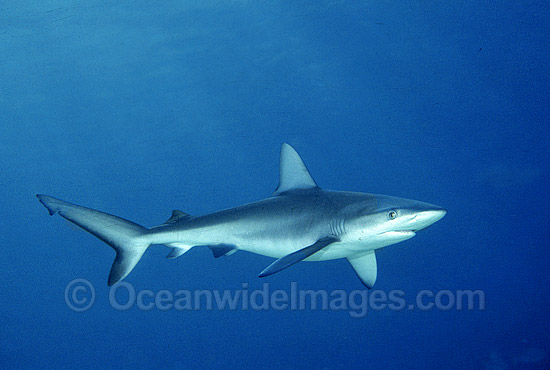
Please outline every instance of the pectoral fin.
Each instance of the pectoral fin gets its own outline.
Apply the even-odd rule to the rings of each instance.
[[[364,285],[369,289],[373,287],[375,283],[377,276],[377,264],[375,252],[373,250],[367,254],[356,257],[349,257],[347,258],[356,273]]]
[[[339,241],[339,239],[331,236],[322,238],[313,244],[290,254],[280,258],[274,262],[265,269],[259,274],[259,277],[265,277],[280,271],[286,268],[291,266],[296,263],[303,260],[319,251],[329,245],[335,242]]]

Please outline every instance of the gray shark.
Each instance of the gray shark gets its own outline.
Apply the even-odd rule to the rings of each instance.
[[[300,261],[319,261],[346,258],[366,287],[372,288],[378,275],[375,250],[412,238],[418,230],[424,229],[442,218],[447,213],[443,208],[423,202],[383,195],[323,190],[317,186],[299,155],[289,144],[283,144],[281,149],[279,185],[271,196],[259,201],[201,216],[193,216],[174,209],[171,217],[162,224],[149,229],[119,217],[40,194],[36,196],[52,216],[56,213],[92,234],[112,247],[117,252],[108,279],[109,287],[124,279],[134,268],[148,247],[154,244],[164,244],[172,249],[167,258],[177,258],[193,247],[208,246],[216,258],[241,250],[276,258],[274,262],[262,271],[259,276],[264,277],[282,270]]]

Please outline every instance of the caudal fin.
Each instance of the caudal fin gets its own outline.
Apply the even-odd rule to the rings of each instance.
[[[119,217],[84,207],[69,203],[47,195],[38,194],[37,197],[42,204],[46,207],[51,215],[57,213],[61,216],[92,234],[112,247],[116,252],[116,257],[111,268],[108,280],[108,285],[111,286],[123,279],[130,273],[139,261],[150,244],[146,237],[146,233],[147,229],[137,224]]]

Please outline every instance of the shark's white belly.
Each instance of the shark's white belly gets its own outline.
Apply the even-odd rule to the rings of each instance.
[[[238,249],[265,256],[276,258],[281,258],[306,247],[316,242],[316,241],[303,242],[298,246],[295,240],[282,242],[275,242],[264,240],[258,240],[256,243],[248,245],[243,243],[242,246],[238,246]],[[303,261],[323,261],[344,258],[362,253],[374,249],[364,244],[339,242],[329,245]]]
[[[261,233],[248,233],[236,232],[233,227],[219,227],[215,229],[197,230],[193,232],[177,232],[165,233],[155,236],[155,243],[166,244],[175,247],[211,245],[231,245],[240,250],[249,252],[274,258],[280,258],[313,244],[322,236],[314,235],[305,235],[297,237],[273,237],[269,235],[261,235]],[[304,260],[307,261],[320,261],[344,258],[368,251],[380,247],[374,244],[371,248],[368,244],[346,241],[330,244],[322,250]]]

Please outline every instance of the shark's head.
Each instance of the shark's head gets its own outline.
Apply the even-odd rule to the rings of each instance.
[[[360,244],[369,249],[381,248],[414,237],[416,232],[429,226],[445,216],[446,210],[440,207],[426,203],[407,199],[381,195],[368,194],[365,201],[355,204],[346,210],[345,221],[345,232],[347,241]]]

